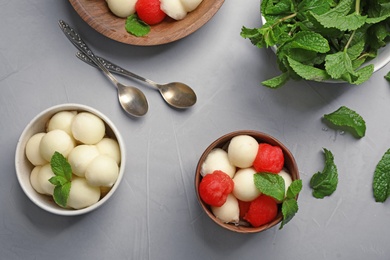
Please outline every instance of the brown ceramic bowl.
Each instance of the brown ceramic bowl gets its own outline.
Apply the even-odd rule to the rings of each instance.
[[[296,180],[300,178],[298,168],[295,159],[291,153],[284,144],[279,141],[273,137],[264,133],[256,131],[248,130],[242,130],[240,131],[232,132],[225,135],[219,138],[209,145],[200,158],[196,169],[195,180],[195,185],[197,197],[200,204],[204,211],[215,223],[224,228],[234,232],[243,233],[255,233],[263,231],[272,227],[276,225],[281,222],[282,218],[282,214],[279,207],[279,212],[274,220],[266,224],[259,227],[253,227],[248,223],[243,222],[242,224],[238,225],[231,224],[222,222],[222,221],[215,217],[211,210],[209,205],[202,201],[199,194],[199,185],[202,179],[201,170],[202,165],[205,160],[210,152],[215,148],[219,148],[226,149],[231,139],[236,136],[241,135],[248,135],[253,137],[259,142],[267,143],[275,146],[279,146],[282,150],[284,155],[285,163],[284,167],[288,170],[292,178],[292,180]]]

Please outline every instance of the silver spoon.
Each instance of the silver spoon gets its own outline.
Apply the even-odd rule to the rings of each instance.
[[[145,82],[153,86],[158,89],[160,93],[166,102],[173,107],[181,109],[187,108],[192,106],[197,102],[197,97],[194,91],[187,85],[183,83],[178,82],[174,82],[165,84],[159,84],[151,80],[144,78],[129,71],[101,57],[95,56],[109,71],[128,77],[132,77]],[[92,66],[96,67],[95,63],[88,58],[85,54],[78,52],[77,51],[76,56],[81,60]]]
[[[63,32],[72,43],[81,51],[103,71],[105,76],[111,80],[117,88],[119,101],[123,109],[129,114],[133,116],[139,117],[145,115],[148,110],[148,103],[144,94],[138,89],[132,86],[127,86],[120,83],[106,68],[97,58],[90,49],[81,38],[77,32],[66,23],[60,19],[59,25]]]

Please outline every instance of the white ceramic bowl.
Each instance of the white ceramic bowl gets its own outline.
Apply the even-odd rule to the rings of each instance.
[[[16,175],[22,189],[29,199],[39,207],[47,211],[58,215],[69,216],[81,215],[92,211],[100,207],[109,199],[110,199],[117,189],[124,175],[125,163],[125,146],[121,135],[115,126],[105,115],[93,108],[84,105],[76,104],[61,104],[49,108],[43,111],[33,118],[25,128],[21,135],[17,144],[15,158]],[[120,148],[121,162],[119,168],[119,175],[115,183],[107,194],[96,203],[88,207],[81,209],[68,209],[62,208],[56,204],[50,196],[40,194],[34,190],[30,182],[30,173],[34,166],[29,162],[25,154],[25,150],[26,144],[30,137],[39,132],[44,132],[46,124],[51,117],[56,113],[62,111],[71,111],[85,111],[94,114],[102,119],[106,126],[106,135],[117,140]]]

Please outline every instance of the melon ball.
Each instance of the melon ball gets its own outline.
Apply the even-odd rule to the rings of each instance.
[[[75,209],[79,209],[87,207],[92,205],[99,201],[100,197],[100,188],[98,187],[93,186],[89,185],[85,178],[78,177],[74,176],[72,180],[69,195],[67,202],[67,206],[68,206]]]
[[[238,167],[242,168],[246,168],[251,167],[256,157],[258,150],[259,145],[256,139],[248,135],[240,135],[232,138],[228,147],[228,157],[232,164]]]
[[[47,133],[42,137],[39,148],[42,156],[45,160],[49,162],[51,158],[56,151],[60,153],[65,157],[69,156],[68,155],[75,146],[74,140],[64,131],[59,129],[55,129]]]
[[[182,4],[184,8],[187,12],[190,12],[196,9],[203,0],[180,0],[180,1]]]
[[[187,12],[184,7],[180,0],[160,0],[160,6],[161,10],[165,13],[170,17],[176,20],[180,20],[184,18],[187,14]]]
[[[103,120],[97,116],[91,113],[87,112],[82,112],[77,114],[74,118],[72,125],[72,133],[74,138],[82,143],[87,144],[95,144],[99,142],[104,137],[105,133],[105,126]]]
[[[85,172],[89,164],[93,159],[99,155],[99,151],[95,145],[78,145],[69,153],[68,157],[68,161],[71,166],[72,170],[73,173],[78,176],[83,177],[85,176]]]
[[[72,136],[71,127],[72,122],[74,117],[77,113],[77,111],[61,111],[52,116],[47,125],[47,132],[57,129],[63,130],[64,131],[68,134]]]
[[[203,163],[201,167],[201,175],[204,176],[207,174],[212,173],[216,170],[219,170],[224,172],[232,178],[233,178],[234,175],[236,171],[236,167],[230,163],[229,159],[228,158],[228,153],[224,150],[220,148],[214,148],[208,155]]]
[[[254,181],[254,174],[256,174],[256,171],[251,166],[250,168],[246,168],[238,170],[235,175],[233,179],[234,184],[233,195],[238,199],[242,201],[251,201],[258,197],[261,193],[256,187]]]
[[[225,203],[220,207],[211,206],[211,209],[214,215],[219,219],[225,223],[238,223],[239,221],[239,207],[238,200],[231,194],[229,194]]]
[[[287,189],[288,189],[292,182],[292,178],[290,174],[284,169],[283,169],[277,174],[283,178],[285,185],[285,191],[287,194]]]
[[[90,162],[87,168],[85,173],[85,177],[90,185],[97,186],[111,187],[115,182],[118,177],[119,173],[119,168],[114,159],[106,155],[99,155]]]
[[[41,187],[41,191],[43,191],[43,194],[52,195],[55,187],[56,186],[49,182],[49,179],[55,176],[55,175],[52,170],[50,164],[48,163],[41,167],[41,168],[39,171],[37,178],[37,186]]]
[[[96,144],[97,149],[99,150],[100,154],[106,155],[112,157],[116,162],[119,165],[121,161],[121,157],[120,150],[118,142],[113,139],[109,138],[106,137]]]
[[[30,177],[30,181],[31,185],[35,191],[41,194],[45,194],[45,192],[40,185],[39,179],[38,179],[40,168],[41,170],[42,166],[35,166],[31,172]]]
[[[41,133],[34,134],[27,142],[26,147],[26,151],[25,151],[27,159],[35,166],[39,165],[43,165],[47,163],[48,161],[43,158],[40,152],[40,143],[42,138],[46,133],[41,132]]]
[[[106,0],[108,6],[111,12],[117,16],[122,18],[126,18],[131,15],[135,13],[135,5],[137,1],[138,0]]]

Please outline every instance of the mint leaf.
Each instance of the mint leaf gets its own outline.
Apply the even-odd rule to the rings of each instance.
[[[373,184],[373,191],[376,202],[385,202],[388,197],[389,197],[390,193],[390,149],[385,152],[385,153],[377,165],[374,173]]]
[[[263,85],[268,87],[271,88],[278,88],[285,84],[289,77],[288,73],[282,73],[282,74],[273,78],[266,80],[262,82]]]
[[[386,77],[384,78],[390,82],[390,71],[383,77]]]
[[[294,180],[290,185],[287,190],[286,197],[288,199],[295,199],[297,195],[298,195],[302,188],[302,180]]]
[[[359,114],[345,106],[341,106],[338,110],[329,114],[325,114],[324,117],[327,120],[335,126],[346,127],[346,129],[352,131],[353,134],[360,138],[364,137],[366,129],[366,125],[364,120]]]
[[[67,180],[67,179],[62,176],[55,176],[51,178],[50,177],[49,182],[56,186],[60,186],[65,184],[70,181]]]
[[[348,52],[341,51],[336,53],[327,55],[325,59],[325,65],[326,71],[333,79],[337,79],[341,78],[342,75],[346,73],[354,74],[353,68],[352,66],[352,62],[347,53]]]
[[[303,64],[289,57],[287,57],[288,62],[291,67],[294,71],[296,73],[301,77],[304,79],[309,80],[318,81],[322,81],[329,78],[329,75],[323,70],[316,68],[315,67]]]
[[[322,25],[326,28],[336,28],[342,31],[351,30],[349,31],[355,30],[364,25],[366,21],[367,17],[366,16],[362,16],[358,13],[354,12],[354,7],[355,0],[341,0],[338,5],[334,8],[325,13],[318,15],[313,13],[313,17]]]
[[[284,200],[282,204],[282,212],[283,218],[279,229],[282,229],[284,225],[288,223],[295,215],[298,211],[298,204],[296,200],[291,198],[287,198],[289,199]]]
[[[51,168],[53,172],[56,176],[61,176],[65,178],[66,180],[71,181],[72,175],[72,170],[70,165],[66,159],[61,153],[57,152],[55,152],[52,157],[50,162]]]
[[[319,198],[321,199],[325,197],[325,196],[329,196],[336,190],[338,182],[338,175],[337,168],[334,162],[334,158],[332,153],[328,150],[324,148],[325,160],[325,164],[324,168],[322,172],[318,172],[313,175],[310,181],[310,187],[313,189],[312,194],[315,198]]]
[[[55,186],[53,194],[53,198],[57,205],[62,207],[66,207],[67,202],[69,195],[71,184],[72,174],[72,170],[70,165],[66,158],[59,152],[55,152],[51,158],[50,164],[53,172],[56,175],[48,180]]]
[[[258,173],[254,175],[254,182],[257,189],[264,194],[272,197],[279,201],[283,200],[285,196],[285,184],[284,179],[280,176],[276,174],[266,173]]]
[[[147,35],[150,31],[150,26],[141,20],[140,20],[136,14],[133,14],[126,18],[125,28],[127,32],[135,36],[139,37]]]
[[[284,225],[288,223],[295,215],[298,211],[298,204],[296,198],[302,188],[302,180],[294,180],[290,185],[287,191],[285,200],[282,203],[282,213],[283,217],[280,228],[278,229],[282,229]]]
[[[71,182],[67,182],[67,183],[57,186],[54,189],[53,196],[55,203],[64,208],[66,207],[68,198],[69,196],[71,186]]]

